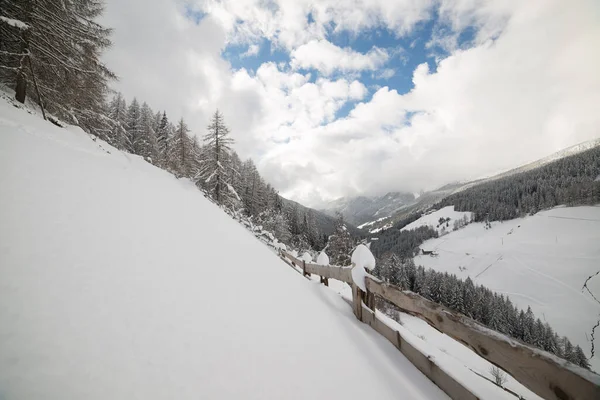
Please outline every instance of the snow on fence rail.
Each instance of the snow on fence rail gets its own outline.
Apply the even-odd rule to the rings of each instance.
[[[384,282],[372,276],[367,276],[365,280],[367,292],[364,292],[354,284],[351,273],[352,267],[326,266],[308,263],[284,251],[280,251],[280,256],[287,263],[301,268],[303,275],[315,274],[321,276],[321,283],[328,284],[328,279],[336,279],[352,285],[352,305],[355,316],[363,322],[368,324],[396,347],[423,373],[453,399],[478,399],[470,390],[437,365],[434,361],[407,342],[398,331],[390,327],[375,314],[374,295],[379,296],[403,310],[422,319],[436,329],[469,347],[481,357],[505,370],[526,387],[543,398],[561,400],[600,400],[600,377],[592,372],[569,363],[547,352],[530,346],[485,327],[471,319],[410,291],[403,291],[398,287]]]

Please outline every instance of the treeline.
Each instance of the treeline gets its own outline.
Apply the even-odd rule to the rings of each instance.
[[[479,221],[507,220],[538,212],[540,210],[560,205],[575,205],[596,204],[600,202],[600,146],[577,154],[563,158],[535,169],[480,184],[445,198],[434,207],[438,209],[450,205],[454,205],[457,211],[471,211],[475,213],[474,220]]]
[[[389,254],[379,260],[374,273],[383,280],[400,287],[404,290],[410,290],[471,318],[492,329],[554,354],[584,368],[590,368],[588,360],[580,346],[575,346],[565,337],[560,337],[548,323],[544,323],[532,313],[530,306],[525,312],[516,308],[512,303],[509,298],[495,293],[483,286],[475,285],[471,279],[461,280],[452,274],[437,272],[431,269],[425,270],[422,266],[416,267],[411,258],[403,261],[396,254]]]
[[[401,228],[407,225],[418,218],[408,217],[410,222],[406,223],[401,221],[393,227],[381,232],[377,237],[377,240],[373,241],[371,245],[371,250],[376,257],[380,257],[385,254],[391,252],[396,254],[402,259],[406,259],[414,257],[418,252],[419,246],[426,240],[439,237],[437,231],[429,226],[422,226],[413,230],[409,230],[401,231]]]

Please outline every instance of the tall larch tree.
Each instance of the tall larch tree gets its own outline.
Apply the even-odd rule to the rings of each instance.
[[[110,121],[104,114],[105,97],[108,93],[108,82],[116,77],[100,60],[101,52],[111,45],[110,38],[111,30],[104,27],[97,22],[103,11],[103,2],[98,0],[3,0],[1,10],[3,16],[22,23],[10,24],[5,20],[0,20],[0,80],[9,86],[14,87],[16,100],[23,103],[28,96],[51,113],[68,122],[79,125],[87,131],[107,140],[111,129]]]
[[[226,125],[222,114],[217,109],[211,118],[211,122],[207,128],[208,132],[204,137],[206,152],[199,171],[195,179],[202,180],[215,200],[220,204],[225,204],[230,205],[234,199],[238,197],[233,188],[227,184],[226,179],[230,172],[225,163],[231,152],[231,147],[234,142],[229,135],[230,131]]]
[[[131,144],[128,137],[126,129],[127,113],[127,107],[126,102],[121,93],[119,91],[113,98],[109,104],[108,109],[108,116],[112,122],[111,129],[109,136],[109,142],[118,149],[123,150],[130,148]]]
[[[131,153],[136,154],[140,154],[136,152],[140,149],[141,135],[142,135],[141,116],[141,112],[140,105],[135,97],[130,104],[128,109],[126,121],[126,129],[128,141],[129,146],[125,150]]]
[[[167,168],[167,163],[166,163],[168,151],[169,131],[168,129],[169,123],[166,113],[167,112],[163,112],[157,125],[156,136],[158,163],[162,168]]]
[[[169,163],[173,172],[174,172],[177,177],[191,177],[192,155],[192,142],[189,136],[189,129],[183,118],[181,118],[176,127],[168,145],[169,154],[168,152]]]
[[[140,110],[140,133],[134,143],[135,152],[154,164],[157,162],[156,157],[157,151],[156,134],[154,128],[154,114],[148,104],[144,102]]]

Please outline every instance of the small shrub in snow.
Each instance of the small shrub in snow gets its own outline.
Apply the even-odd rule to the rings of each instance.
[[[507,379],[507,375],[500,369],[498,367],[492,366],[489,371],[493,378],[495,383],[499,386],[502,387],[504,383],[506,383]]]

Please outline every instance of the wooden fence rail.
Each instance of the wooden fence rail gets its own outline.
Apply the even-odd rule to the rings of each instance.
[[[506,371],[524,386],[545,399],[568,400],[600,400],[600,377],[592,372],[569,363],[545,351],[532,347],[505,335],[491,330],[471,319],[410,291],[403,291],[398,287],[384,282],[372,276],[367,276],[366,283],[367,293],[363,293],[352,281],[351,267],[324,266],[305,262],[286,252],[282,252],[282,257],[302,269],[304,275],[311,274],[319,275],[324,283],[323,278],[340,280],[351,285],[353,299],[352,304],[354,313],[359,320],[368,324],[392,343],[422,372],[453,399],[476,399],[477,397],[409,343],[403,340],[399,332],[391,328],[375,315],[373,296],[377,295],[403,310],[424,320],[439,331],[466,345],[483,358]]]

